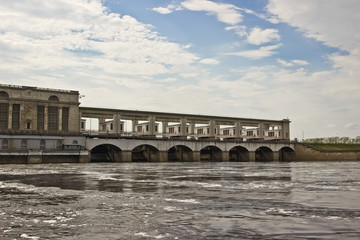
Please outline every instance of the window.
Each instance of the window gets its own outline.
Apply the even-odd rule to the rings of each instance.
[[[174,133],[174,127],[169,127],[169,133]]]
[[[197,134],[203,134],[203,129],[197,129]]]
[[[22,141],[21,139],[21,149],[25,150],[26,148],[27,150],[27,140],[23,139]]]
[[[81,123],[81,129],[85,129],[85,122],[83,120]]]
[[[67,107],[63,107],[62,110],[62,131],[68,131],[69,125],[69,108]]]
[[[229,130],[227,129],[225,130],[223,130],[223,135],[229,135]]]
[[[20,104],[13,104],[12,117],[12,129],[17,130],[19,130],[20,122]]]
[[[45,150],[46,146],[46,144],[45,140],[41,140],[40,143],[40,148],[41,150]]]
[[[268,137],[274,137],[275,135],[275,133],[273,132],[268,132]]]
[[[0,103],[0,128],[1,130],[8,129],[8,116],[9,104],[7,103]]]
[[[111,123],[110,126],[110,130],[113,130],[113,123]]]
[[[181,127],[178,127],[178,133],[182,132],[181,131]]]
[[[123,131],[124,127],[124,124],[122,122],[120,125],[120,131]]]
[[[253,131],[247,131],[247,136],[253,136]]]
[[[26,126],[27,129],[31,129],[31,121],[27,121]]]
[[[188,134],[189,131],[189,127],[186,127],[186,131]]]
[[[78,143],[78,141],[77,140],[73,140],[72,144],[75,145],[79,144]]]
[[[207,128],[207,134],[211,133],[210,132],[210,128]]]
[[[44,118],[45,106],[38,106],[37,109],[37,130],[39,131],[43,131],[44,129]]]
[[[149,125],[146,125],[146,132],[150,131],[149,130]]]
[[[158,127],[159,126],[155,125],[155,132],[158,132]]]
[[[49,101],[58,102],[59,102],[59,98],[57,96],[53,95],[49,97]]]
[[[9,97],[8,93],[4,91],[0,91],[0,99],[8,99]]]
[[[7,150],[8,148],[8,140],[7,139],[3,139],[2,142],[2,148],[3,150]]]
[[[49,105],[48,110],[48,130],[51,131],[57,131],[58,129],[58,107],[50,107]]]

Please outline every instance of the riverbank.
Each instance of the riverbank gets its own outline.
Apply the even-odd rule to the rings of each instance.
[[[296,161],[360,161],[360,144],[310,144],[297,143],[295,146],[296,157]]]

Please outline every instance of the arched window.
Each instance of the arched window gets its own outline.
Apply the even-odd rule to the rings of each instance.
[[[57,96],[53,95],[49,97],[49,101],[59,102],[57,101],[59,101],[59,98]]]
[[[3,150],[7,150],[8,148],[8,140],[7,139],[3,139],[2,144],[2,148]]]
[[[22,141],[21,139],[21,149],[27,149],[27,140],[23,139]]]
[[[8,99],[9,98],[9,94],[8,93],[4,91],[0,91],[0,99]]]
[[[45,140],[41,140],[40,143],[40,148],[41,150],[45,150],[46,146],[46,144]]]

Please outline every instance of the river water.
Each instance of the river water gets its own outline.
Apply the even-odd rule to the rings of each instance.
[[[111,163],[20,165],[0,165],[0,239],[158,239],[360,239],[360,162],[229,163],[215,163]]]

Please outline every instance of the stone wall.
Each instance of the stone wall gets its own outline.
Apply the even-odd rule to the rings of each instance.
[[[360,151],[321,151],[315,150],[309,147],[305,146],[301,144],[295,144],[296,160],[297,161],[360,161]]]

